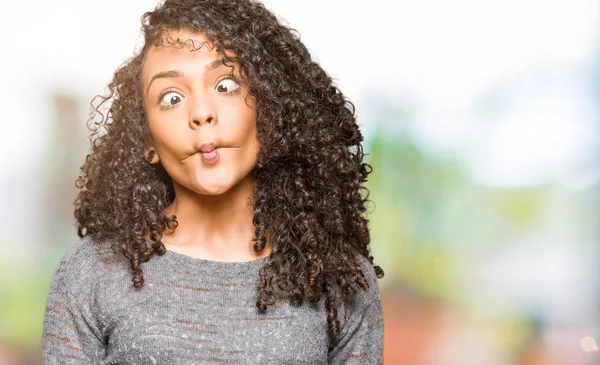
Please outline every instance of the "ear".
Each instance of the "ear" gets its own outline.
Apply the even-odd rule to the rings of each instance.
[[[154,147],[148,147],[145,152],[145,160],[152,164],[156,164],[159,163],[160,159],[160,158],[157,152]]]

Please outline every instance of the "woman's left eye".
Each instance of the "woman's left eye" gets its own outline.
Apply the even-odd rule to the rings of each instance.
[[[217,91],[223,93],[231,93],[237,89],[238,89],[240,85],[233,79],[229,78],[228,78],[221,80],[217,85]]]

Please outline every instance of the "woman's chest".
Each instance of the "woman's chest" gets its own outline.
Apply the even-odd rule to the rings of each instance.
[[[321,306],[306,304],[299,307],[290,305],[287,301],[279,301],[261,314],[256,307],[256,290],[248,287],[229,285],[219,287],[178,285],[154,283],[144,292],[129,293],[119,300],[106,301],[106,323],[104,335],[108,342],[106,364],[213,364],[217,363],[252,364],[327,364],[328,341],[326,313]]]

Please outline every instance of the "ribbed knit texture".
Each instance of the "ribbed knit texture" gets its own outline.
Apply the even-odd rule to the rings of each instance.
[[[169,251],[162,256],[155,256],[142,265],[145,282],[143,289],[133,289],[128,260],[121,254],[114,254],[107,242],[99,243],[86,236],[63,257],[53,277],[45,312],[43,336],[43,364],[307,364],[382,364],[383,320],[378,283],[373,269],[366,259],[360,258],[370,289],[361,291],[339,309],[340,333],[330,344],[324,300],[316,304],[305,303],[301,306],[292,306],[287,300],[279,301],[261,314],[256,307],[258,271],[268,258],[245,262],[219,262],[200,259]]]

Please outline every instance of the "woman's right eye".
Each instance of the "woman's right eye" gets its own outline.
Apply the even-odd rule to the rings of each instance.
[[[172,91],[167,91],[167,92],[161,95],[159,103],[163,107],[169,108],[174,106],[183,100],[183,95],[182,97],[179,93]]]

